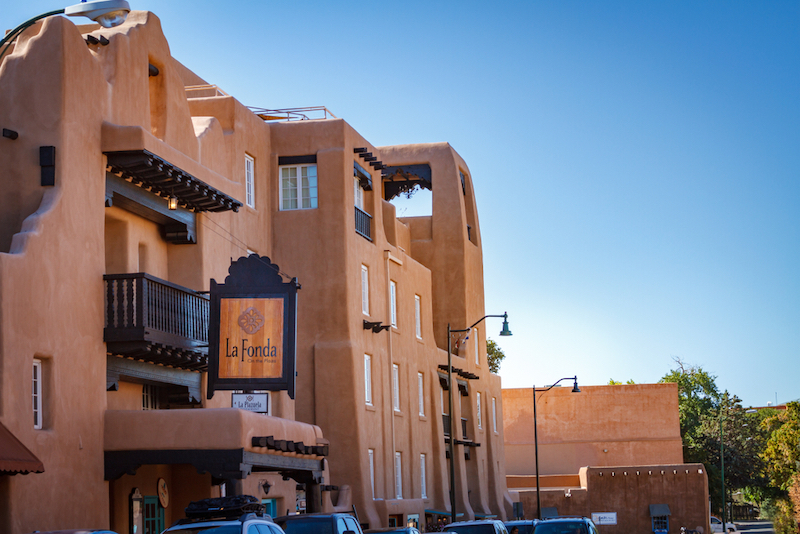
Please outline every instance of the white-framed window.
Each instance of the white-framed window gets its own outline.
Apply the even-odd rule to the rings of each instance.
[[[362,264],[361,267],[361,277],[362,299],[362,313],[365,315],[369,315],[369,272],[368,267]]]
[[[374,463],[375,449],[368,449],[369,473],[371,485],[372,495],[373,500],[375,497],[375,467]]]
[[[493,432],[497,433],[497,418],[496,403],[496,399],[494,396],[492,399],[492,418]]]
[[[480,365],[480,361],[479,356],[480,352],[479,349],[479,345],[478,338],[479,340],[478,332],[478,328],[473,328],[474,349],[475,363],[476,365]]]
[[[354,180],[354,206],[364,211],[364,197],[363,193],[364,191],[361,185],[359,178],[355,177]]]
[[[307,165],[288,165],[279,167],[281,180],[280,195],[280,210],[311,209],[317,208],[317,167],[314,163]]]
[[[415,295],[415,330],[417,339],[422,339],[421,318],[421,298],[419,295]]]
[[[371,368],[371,356],[365,353],[364,358],[365,387],[365,397],[367,405],[372,405],[372,399]]]
[[[390,307],[391,325],[396,328],[397,326],[397,285],[395,281],[390,281]]]
[[[395,411],[400,411],[399,385],[399,368],[398,364],[393,364],[392,369],[392,376],[393,398],[393,407]]]
[[[426,468],[426,454],[420,454],[420,480],[421,494],[421,498],[427,498]]]
[[[43,383],[42,374],[42,363],[40,359],[33,359],[32,376],[32,399],[33,415],[34,429],[43,429],[43,396],[42,387]]]
[[[418,386],[419,408],[419,416],[425,416],[424,399],[424,378],[422,373],[418,373]]]
[[[255,208],[254,183],[254,158],[248,154],[245,154],[245,176],[246,196],[245,194],[246,205],[251,208]]]
[[[477,391],[476,396],[476,416],[478,428],[482,430],[482,414],[481,397],[481,393]]]
[[[402,488],[402,467],[401,452],[395,452],[395,483],[396,499],[403,499]]]

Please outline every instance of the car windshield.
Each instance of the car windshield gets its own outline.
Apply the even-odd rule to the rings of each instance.
[[[333,534],[332,522],[329,518],[324,520],[311,521],[305,520],[302,521],[298,520],[292,521],[290,520],[278,525],[282,527],[286,534]]]
[[[241,524],[230,524],[228,525],[206,526],[199,526],[182,529],[177,529],[172,532],[183,534],[241,534]]]
[[[489,524],[484,524],[480,525],[454,525],[446,527],[444,531],[453,531],[459,534],[495,534],[495,529],[493,525]]]
[[[531,534],[534,529],[534,525],[529,523],[520,524],[510,523],[511,524],[506,524],[506,528],[509,533],[511,533],[513,528],[517,528],[519,534]]]
[[[535,529],[535,534],[588,534],[587,528],[583,522],[579,521],[555,521],[551,522],[545,521],[538,524]]]

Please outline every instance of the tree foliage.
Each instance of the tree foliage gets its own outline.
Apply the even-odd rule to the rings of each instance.
[[[491,372],[496,374],[499,373],[500,366],[502,361],[505,357],[505,355],[501,348],[492,340],[487,338],[487,358],[489,367]]]
[[[708,373],[698,366],[685,364],[681,359],[676,358],[677,369],[673,369],[660,380],[661,383],[673,382],[678,384],[680,428],[684,446],[690,449],[699,447],[698,434],[701,423],[701,419],[704,414],[712,414],[717,411],[720,398],[720,394],[715,381],[716,377]],[[686,461],[698,461],[687,458]]]
[[[800,469],[800,402],[789,402],[785,410],[778,412],[777,410],[763,421],[763,429],[770,433],[763,454],[767,464],[767,474],[772,484],[784,490],[788,491],[793,482],[793,478]]]

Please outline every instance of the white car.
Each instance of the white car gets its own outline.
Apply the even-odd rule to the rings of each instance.
[[[715,533],[723,533],[723,525],[721,520],[716,517],[711,516],[711,531]],[[727,532],[739,532],[735,524],[736,523],[726,523],[724,531]]]

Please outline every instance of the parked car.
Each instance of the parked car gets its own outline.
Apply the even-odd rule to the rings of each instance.
[[[722,533],[723,531],[728,532],[738,532],[737,526],[733,523],[727,522],[725,530],[723,527],[722,522],[718,517],[711,516],[711,532]]]
[[[265,511],[265,506],[255,497],[246,495],[206,499],[192,502],[185,510],[186,518],[178,520],[162,534],[284,534],[283,530],[279,527]]]
[[[511,534],[513,528],[516,527],[518,530],[518,534],[533,534],[535,527],[540,521],[536,519],[534,520],[513,520],[505,521],[504,524],[508,532]]]
[[[419,530],[414,527],[392,527],[373,529],[368,529],[363,531],[364,534],[421,534]]]
[[[553,518],[548,518],[541,521],[535,526],[535,534],[598,534],[597,528],[590,518],[583,517],[557,517]]]
[[[80,529],[70,529],[66,530],[42,531],[35,531],[30,534],[117,534],[116,532],[108,530]]]
[[[444,527],[444,532],[453,532],[459,534],[509,534],[503,522],[498,520],[474,520],[472,521],[465,521],[450,523]]]
[[[359,524],[355,517],[346,513],[313,513],[311,514],[300,514],[283,516],[275,518],[275,522],[283,529],[286,534],[363,534]]]

